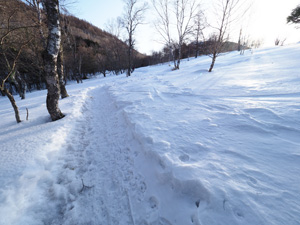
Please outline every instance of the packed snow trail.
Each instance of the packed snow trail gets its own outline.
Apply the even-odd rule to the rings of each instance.
[[[148,224],[147,219],[155,224],[170,224],[167,220],[156,215],[151,217],[151,211],[157,210],[157,199],[152,195],[146,200],[144,194],[147,189],[147,185],[143,177],[139,172],[134,160],[142,157],[140,144],[135,140],[129,127],[124,118],[124,112],[122,108],[118,109],[114,101],[110,97],[108,91],[108,87],[104,86],[93,90],[88,93],[90,98],[83,107],[82,118],[76,121],[76,128],[69,137],[67,142],[68,144],[65,157],[63,157],[66,161],[63,166],[62,174],[58,176],[61,180],[69,195],[74,195],[67,203],[61,220],[56,224],[73,225],[99,224],[108,225],[121,225]],[[148,168],[143,165],[145,170],[152,169]]]
[[[64,164],[61,176],[61,180],[70,180],[70,183],[64,184],[71,194],[74,187],[77,191],[74,194],[74,201],[69,201],[67,208],[62,219],[58,224],[104,224],[135,224],[135,219],[131,208],[132,194],[129,190],[136,189],[135,195],[142,195],[146,188],[142,178],[139,174],[135,174],[133,167],[133,159],[137,146],[132,138],[122,119],[121,112],[118,112],[109,97],[106,91],[106,86],[92,90],[89,94],[90,98],[83,107],[83,113],[82,118],[76,121],[76,129],[72,133],[68,139],[68,144],[65,157],[66,161]]]
[[[66,153],[62,158],[62,169],[57,181],[67,197],[63,202],[65,202],[60,220],[52,220],[50,224],[79,225],[91,224],[104,225],[145,225],[149,224],[153,225],[190,224],[201,224],[197,214],[207,206],[208,191],[203,188],[201,183],[195,180],[182,181],[173,176],[171,170],[165,166],[159,155],[146,147],[152,143],[151,139],[144,138],[142,133],[136,130],[126,110],[127,107],[135,107],[129,103],[116,101],[114,94],[114,85],[101,86],[87,93],[89,97],[87,102],[82,105],[82,117],[75,121],[75,130],[71,132],[66,142]],[[177,208],[175,216],[173,206]],[[147,95],[147,91],[141,96]]]

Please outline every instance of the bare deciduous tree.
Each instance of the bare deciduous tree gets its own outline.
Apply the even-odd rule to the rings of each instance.
[[[113,71],[117,76],[119,73],[123,73],[126,65],[124,65],[124,58],[128,56],[126,55],[125,57],[126,48],[125,50],[124,46],[120,40],[121,40],[122,22],[119,17],[119,19],[111,20],[106,24],[106,31],[114,36],[111,39],[111,43],[107,46],[106,47],[110,54],[106,54],[111,57],[109,61],[111,65],[111,71]]]
[[[12,94],[6,87],[5,83],[9,80],[13,82],[13,83],[17,83],[15,78],[17,73],[17,64],[23,48],[33,39],[23,34],[29,29],[35,26],[28,25],[24,24],[20,24],[21,18],[18,18],[18,7],[11,2],[5,1],[1,1],[0,8],[1,19],[0,40],[0,53],[3,57],[5,66],[5,70],[0,72],[0,88],[1,92],[5,94],[9,99],[14,110],[17,123],[21,122],[19,114],[19,110]]]
[[[42,28],[42,15],[41,4],[42,0],[26,0],[27,4],[29,5],[35,10],[37,18],[38,27],[39,29],[40,39],[42,43],[44,49],[45,49],[47,45],[46,38],[44,32]]]
[[[238,49],[236,50],[241,51],[242,43],[242,28],[240,28],[239,36],[238,41]]]
[[[280,46],[278,45],[283,46],[287,38],[282,38],[282,39],[278,37],[277,37],[274,42],[275,44],[275,46]]]
[[[179,69],[182,55],[182,46],[187,37],[193,33],[193,26],[192,22],[197,12],[197,6],[195,0],[152,0],[153,5],[158,16],[159,22],[155,25],[156,29],[170,50],[170,53],[172,50],[173,52],[169,54],[173,56],[174,64],[174,69]],[[171,34],[173,29],[175,30],[177,38],[172,38]],[[177,53],[175,60],[174,54],[175,49]],[[170,27],[173,23],[176,27]],[[174,19],[174,21],[170,20]]]
[[[182,46],[187,37],[192,34],[193,30],[193,26],[192,21],[195,15],[197,9],[195,0],[176,0],[175,2],[176,16],[176,21],[178,38],[177,42],[178,56],[177,61],[176,59],[175,69],[179,69],[182,55]]]
[[[112,19],[108,20],[108,22],[106,24],[106,31],[111,34],[118,38],[119,40],[121,37],[122,22],[120,18],[117,19]]]
[[[10,101],[15,113],[15,116],[17,123],[20,123],[21,121],[19,113],[19,110],[15,100],[13,96],[10,92],[5,86],[5,82],[10,78],[17,72],[16,69],[17,63],[22,50],[24,47],[24,46],[28,44],[31,40],[30,40],[27,42],[22,44],[17,51],[11,63],[7,59],[6,53],[1,51],[5,59],[7,63],[7,67],[8,71],[7,70],[7,75],[2,78],[1,79],[0,90],[7,96]],[[0,49],[2,50],[3,41],[4,39],[3,38],[4,36],[1,37],[0,45]]]
[[[198,5],[198,10],[194,18],[194,25],[195,43],[195,58],[197,58],[199,54],[200,42],[199,44],[200,40],[201,36],[202,36],[204,40],[204,36],[203,31],[207,25],[206,20],[204,13],[200,7],[200,5]]]
[[[64,117],[64,115],[61,111],[58,106],[60,93],[59,80],[57,70],[57,60],[59,52],[61,40],[61,31],[59,21],[59,0],[43,0],[43,4],[46,12],[48,31],[47,46],[43,56],[45,69],[45,76],[47,84],[48,93],[47,94],[47,109],[51,117],[52,121],[60,119]]]
[[[252,47],[250,48],[255,48],[256,49],[260,47],[264,42],[264,40],[262,39],[258,39],[256,40],[252,40],[250,46]]]
[[[169,51],[169,61],[173,60],[174,62],[173,42],[171,38],[171,30],[170,25],[171,27],[170,20],[170,0],[152,0],[152,3],[156,12],[158,16],[158,19],[154,24],[157,31],[163,40],[163,42],[167,47]]]
[[[210,51],[210,55],[212,59],[211,66],[210,64],[209,72],[212,72],[213,69],[215,64],[216,59],[222,51],[224,44],[224,42],[228,41],[229,33],[228,34],[229,28],[236,19],[241,15],[242,15],[242,5],[244,5],[244,1],[242,0],[218,0],[217,3],[215,10],[216,15],[220,15],[217,19],[217,25],[211,27],[215,29],[215,33],[212,37],[212,42]],[[247,7],[246,10],[248,9]]]
[[[134,36],[137,28],[139,25],[143,23],[144,16],[143,15],[145,12],[147,8],[147,3],[139,4],[142,3],[140,0],[124,0],[125,4],[124,12],[122,17],[120,18],[123,26],[126,30],[127,34],[127,36],[128,54],[127,76],[130,76],[132,72],[133,68],[133,54],[135,42]]]
[[[37,25],[39,28],[40,39],[44,49],[46,49],[47,45],[47,40],[45,34],[45,33],[43,30],[43,25],[42,27],[43,21],[43,15],[41,9],[42,0],[26,0],[27,4],[29,5],[35,10],[37,18]],[[63,48],[62,44],[61,44],[59,52],[58,57],[57,71],[59,76],[60,93],[62,98],[65,98],[69,96],[65,87],[64,77],[63,56]],[[60,15],[60,21],[64,17]],[[62,8],[66,11],[67,11],[65,7]]]

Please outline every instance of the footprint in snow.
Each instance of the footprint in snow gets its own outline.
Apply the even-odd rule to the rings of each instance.
[[[257,183],[257,180],[256,179],[252,177],[248,177],[247,185],[248,184],[250,186],[255,187]]]
[[[182,154],[184,155],[180,155],[179,158],[182,162],[186,162],[190,160],[190,156],[186,154]]]
[[[158,207],[159,202],[158,201],[156,197],[155,196],[151,196],[149,199],[149,206],[153,209],[157,209]]]
[[[238,218],[244,218],[244,215],[242,211],[236,210],[235,209],[235,213]]]
[[[140,185],[140,189],[143,194],[146,190],[147,188],[147,186],[145,182],[141,182]]]

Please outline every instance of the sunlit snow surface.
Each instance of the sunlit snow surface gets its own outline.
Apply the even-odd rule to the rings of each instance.
[[[123,75],[104,78],[100,76],[86,81],[82,84],[68,84],[67,89],[71,97],[60,101],[60,107],[67,117],[51,123],[45,107],[46,90],[28,93],[26,99],[17,101],[23,122],[17,125],[8,98],[0,97],[0,225],[30,225],[51,224],[80,225],[96,224],[175,225],[217,225],[300,224],[300,44],[292,46],[255,50],[252,55],[249,50],[242,56],[235,52],[220,56],[212,73],[207,73],[211,58],[205,57],[183,61],[180,70],[172,71],[168,64],[137,69],[129,79]],[[29,111],[29,121],[25,120],[27,107]]]

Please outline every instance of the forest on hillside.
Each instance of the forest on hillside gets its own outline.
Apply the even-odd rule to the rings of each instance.
[[[17,55],[18,55],[13,75],[6,81],[5,86],[14,94],[19,93],[23,99],[26,91],[38,90],[46,88],[46,84],[43,71],[43,54],[45,42],[41,36],[47,37],[47,27],[44,10],[41,9],[40,19],[36,8],[39,1],[35,0],[31,1],[32,5],[27,4],[19,0],[2,0],[0,4],[0,14],[1,28],[0,32],[1,42],[0,50],[1,55],[0,62],[1,77],[8,73]],[[64,81],[73,80],[80,81],[98,73],[102,73],[105,76],[108,72],[112,72],[117,75],[124,72],[127,67],[127,44],[114,35],[102,30],[87,22],[69,14],[66,10],[61,10],[60,17],[60,22],[62,38],[61,46],[63,54],[62,53],[61,63],[63,67]],[[143,55],[134,50],[134,68],[166,62],[170,60],[168,45],[161,52],[155,52],[150,56]],[[195,42],[183,43],[181,49],[181,58],[185,58],[195,56],[196,52],[201,55],[209,53],[209,48],[210,40],[206,42],[200,42],[201,48],[199,48]],[[226,51],[237,49],[237,44],[231,43],[226,47]],[[178,49],[174,49],[173,55],[178,55]],[[0,92],[4,97],[4,91]],[[17,50],[22,49],[20,52]]]
[[[6,85],[12,93],[19,93],[23,96],[25,91],[38,90],[45,88],[46,86],[43,73],[43,59],[42,59],[44,48],[43,38],[41,38],[41,34],[46,37],[48,32],[43,10],[41,13],[42,19],[40,22],[35,8],[24,3],[18,0],[8,0],[0,2],[0,14],[1,28],[0,32],[1,42],[0,50],[1,56],[6,56],[0,58],[0,64],[1,76],[9,73],[10,68],[19,52],[18,51],[21,47],[22,49],[17,59],[14,76],[9,77]],[[85,21],[79,19],[71,15],[60,13],[60,21],[62,40],[61,45],[63,54],[62,59],[64,77],[65,81],[70,80],[75,80],[79,81],[97,73],[102,73],[105,75],[107,71],[111,71],[117,74],[121,74],[126,67],[126,44],[114,36],[100,29]],[[136,67],[143,66],[142,60],[137,60]],[[144,56],[136,52],[136,57],[143,59]]]

